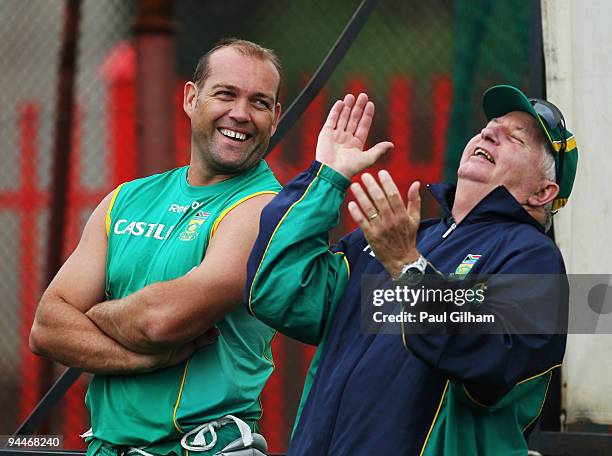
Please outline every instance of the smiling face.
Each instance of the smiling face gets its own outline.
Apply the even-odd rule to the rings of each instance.
[[[214,52],[210,57],[209,66],[211,72],[199,88],[193,81],[185,85],[184,109],[191,120],[192,136],[191,165],[202,169],[202,175],[229,174],[238,174],[256,165],[265,153],[271,136],[276,129],[280,113],[280,105],[276,101],[276,94],[279,83],[280,76],[273,63],[267,60],[243,55],[237,50],[230,47],[225,47]]]
[[[514,111],[498,118],[491,119],[481,132],[469,141],[463,152],[458,171],[458,179],[464,183],[468,182],[473,189],[476,184],[486,193],[503,184],[522,205],[535,192],[539,190],[545,180],[542,169],[542,164],[544,140],[535,119],[530,115],[524,112]]]

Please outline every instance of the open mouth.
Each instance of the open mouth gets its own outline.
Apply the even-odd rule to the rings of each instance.
[[[495,165],[495,162],[492,156],[485,150],[481,148],[476,148],[474,151],[473,156],[482,156],[491,163]]]
[[[249,134],[225,128],[218,128],[217,130],[224,136],[231,139],[236,141],[241,142],[245,141],[251,137]]]

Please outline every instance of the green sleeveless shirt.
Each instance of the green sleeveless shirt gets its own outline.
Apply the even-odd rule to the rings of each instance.
[[[146,446],[155,453],[164,454],[177,448],[178,440],[184,433],[203,423],[231,414],[253,424],[262,414],[258,398],[273,368],[270,346],[274,331],[251,316],[241,306],[217,323],[221,335],[216,342],[198,350],[186,363],[146,374],[124,375],[94,375],[85,400],[90,411],[93,436],[87,454],[95,453],[104,442],[125,446]],[[106,299],[122,298],[152,283],[179,278],[203,261],[209,242],[218,224],[231,209],[251,197],[264,193],[277,193],[281,187],[265,162],[261,161],[257,166],[243,174],[210,186],[190,186],[187,181],[187,166],[123,184],[115,190],[106,221],[108,244],[106,268]]]

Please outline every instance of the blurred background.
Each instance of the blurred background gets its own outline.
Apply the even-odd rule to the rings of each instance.
[[[0,434],[12,434],[64,368],[32,355],[28,348],[28,335],[37,301],[60,262],[74,249],[87,218],[97,203],[120,182],[189,163],[189,122],[182,110],[182,91],[199,58],[221,37],[234,36],[257,42],[276,51],[285,69],[281,102],[286,109],[319,66],[359,4],[357,0],[155,0],[82,0],[76,35],[67,38],[64,25],[75,3],[62,0],[0,0],[0,258],[0,311]],[[514,84],[532,96],[544,96],[544,75],[539,2],[528,0],[381,0],[327,84],[297,123],[268,157],[268,162],[282,184],[312,162],[317,135],[330,106],[345,93],[367,91],[378,109],[369,142],[391,139],[397,147],[376,167],[389,169],[403,189],[416,178],[424,182],[452,181],[464,143],[484,126],[479,100],[484,88],[496,83]],[[261,427],[272,451],[286,450],[304,377],[315,349],[277,336],[272,344],[277,368],[261,397],[264,410]],[[65,449],[85,448],[79,434],[90,427],[83,399],[89,378],[83,375],[54,410],[45,432],[63,434]],[[62,45],[72,39],[75,45],[74,66],[62,57]],[[555,406],[551,420],[558,425],[560,386],[550,392]],[[353,228],[345,212],[334,239]],[[437,216],[429,198],[424,201],[425,216]]]

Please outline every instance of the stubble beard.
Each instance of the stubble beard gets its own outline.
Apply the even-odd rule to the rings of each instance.
[[[197,153],[201,162],[211,171],[216,174],[240,174],[256,166],[263,157],[269,141],[264,138],[260,143],[251,148],[244,150],[239,158],[231,160],[223,160],[229,153],[224,153],[222,146],[216,143],[211,138],[204,141],[198,141],[194,139],[197,146]]]

